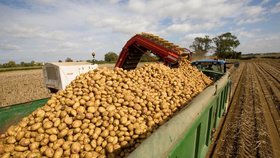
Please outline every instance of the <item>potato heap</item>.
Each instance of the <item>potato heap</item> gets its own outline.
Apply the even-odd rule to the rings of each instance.
[[[105,68],[88,72],[79,76],[65,89],[53,95],[47,104],[33,112],[32,114],[24,118],[16,125],[9,128],[6,133],[1,136],[0,145],[0,154],[3,158],[10,157],[26,157],[30,158],[39,157],[69,157],[73,158],[80,157],[90,158],[95,157],[125,157],[132,151],[159,126],[165,122],[179,109],[191,100],[196,95],[212,82],[209,78],[188,63],[185,63],[178,68],[172,69],[161,64],[154,63],[145,65],[142,67],[134,70],[128,71],[118,68],[113,70]]]

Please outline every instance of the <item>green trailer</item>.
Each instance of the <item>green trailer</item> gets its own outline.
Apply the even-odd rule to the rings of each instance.
[[[160,127],[149,137],[135,150],[128,156],[131,158],[160,158],[158,157],[183,158],[187,157],[192,158],[205,157],[212,138],[213,132],[218,126],[219,121],[227,110],[229,101],[229,96],[231,88],[230,74],[227,72],[212,85],[207,88],[197,96],[171,119]],[[4,133],[9,126],[18,122],[22,118],[28,115],[38,108],[42,106],[47,102],[48,98],[37,100],[32,102],[14,105],[0,109],[0,133]],[[213,73],[211,74],[217,77],[217,74]]]

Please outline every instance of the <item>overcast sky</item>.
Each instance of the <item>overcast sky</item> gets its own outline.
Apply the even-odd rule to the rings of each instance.
[[[137,33],[148,32],[156,34],[182,46],[188,48],[193,41],[194,37],[208,35],[214,37],[226,32],[230,32],[237,36],[241,43],[238,49],[244,53],[271,52],[280,52],[280,0],[0,0],[0,64],[12,60],[17,62],[24,61],[53,61],[64,60],[69,57],[75,60],[91,59],[91,52],[94,50],[98,59],[104,59],[104,54],[110,51],[119,53],[128,39]]]

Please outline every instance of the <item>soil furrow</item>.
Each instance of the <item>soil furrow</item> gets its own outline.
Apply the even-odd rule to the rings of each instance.
[[[250,62],[245,62],[240,65],[244,65],[244,70],[243,70],[239,80],[240,84],[232,83],[236,85],[236,90],[232,98],[228,114],[218,140],[214,140],[216,143],[212,157],[228,157],[232,158],[239,157],[280,157],[280,153],[279,149],[280,143],[280,136],[277,129],[280,123],[277,107],[279,103],[278,97],[280,89],[278,76],[280,71],[278,67],[274,68],[272,64],[276,64],[275,62],[254,61]],[[233,74],[232,77],[238,76],[237,74]],[[233,83],[238,80],[233,79]]]

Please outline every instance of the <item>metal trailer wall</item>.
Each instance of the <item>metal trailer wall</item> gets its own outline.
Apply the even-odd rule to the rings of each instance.
[[[27,116],[31,113],[38,108],[43,106],[47,101],[50,98],[43,98],[45,99],[41,99],[26,103],[17,104],[10,106],[2,108],[0,108],[0,134],[5,132],[8,128],[10,126],[19,122],[23,117]]]
[[[190,103],[175,116],[166,123],[161,126],[157,130],[129,155],[129,158],[164,158],[168,157],[173,158],[200,158],[205,157],[209,146],[211,141],[212,130],[218,127],[219,120],[220,120],[227,108],[231,86],[231,82],[229,78],[229,73],[226,73],[222,78],[206,89],[192,100]]]

